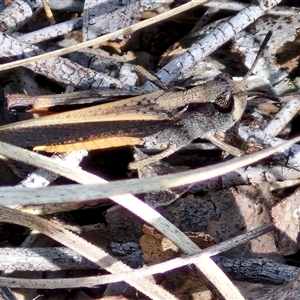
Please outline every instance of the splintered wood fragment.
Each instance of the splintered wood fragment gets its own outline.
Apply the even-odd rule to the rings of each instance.
[[[164,90],[167,90],[167,87],[158,80],[157,77],[156,77],[150,73],[145,69],[141,66],[135,66],[134,69],[138,76],[140,80],[148,80],[156,85],[160,88]]]

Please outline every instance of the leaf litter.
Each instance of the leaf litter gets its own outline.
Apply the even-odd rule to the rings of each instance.
[[[228,275],[231,280],[242,280],[260,263],[262,273],[268,273],[268,280],[263,283],[259,274],[253,275],[244,282],[233,281],[246,299],[267,299],[276,293],[278,299],[297,299],[298,285],[297,266],[290,270],[285,256],[297,253],[299,247],[297,238],[299,230],[296,181],[299,177],[299,168],[296,162],[297,144],[292,151],[274,155],[249,167],[243,167],[223,176],[218,176],[207,181],[182,187],[143,194],[140,198],[187,235],[201,249],[223,242],[269,223],[274,222],[275,230],[222,253],[215,259],[222,270],[222,258],[228,259],[233,267]],[[220,22],[225,22],[244,8],[233,9],[242,3],[230,1],[231,9],[224,10],[218,1],[212,2],[212,7],[201,6],[171,19],[131,33],[125,33],[114,40],[108,40],[102,45],[68,54],[64,59],[53,58],[46,63],[34,63],[27,69],[20,68],[2,72],[2,87],[5,95],[14,92],[25,92],[32,95],[60,93],[67,88],[84,89],[94,87],[104,87],[141,90],[140,86],[128,87],[128,79],[133,77],[132,86],[137,81],[131,65],[138,64],[155,73],[162,57],[167,58],[170,63],[192,44],[210,31]],[[174,81],[176,85],[191,84],[196,80],[205,80],[221,72],[227,72],[236,77],[241,77],[250,65],[261,42],[268,30],[273,29],[273,36],[260,65],[255,69],[255,75],[249,78],[249,89],[272,93],[282,98],[289,93],[293,93],[293,99],[298,100],[297,51],[299,24],[297,16],[299,10],[293,1],[286,1],[285,6],[277,6],[246,29],[236,34],[234,39],[218,49],[208,58],[191,66],[187,66]],[[134,268],[156,264],[192,253],[182,249],[163,232],[145,225],[143,213],[138,218],[130,212],[108,200],[102,200],[62,206],[51,204],[34,206],[26,205],[15,205],[14,209],[35,214],[47,214],[51,221],[77,232],[89,242],[109,252],[112,256]],[[84,1],[83,29],[56,39],[32,42],[40,47],[24,44],[31,39],[30,34],[36,30],[36,19],[40,20],[40,30],[50,28],[38,2],[31,8],[33,15],[27,16],[17,24],[5,24],[3,32],[9,36],[2,36],[2,63],[54,50],[76,44],[82,37],[85,41],[120,29],[138,22],[145,14],[137,17],[137,12],[142,10],[137,1],[126,1],[126,19],[124,24],[110,21],[115,18],[109,13],[99,23],[92,18],[101,15],[107,4],[100,2],[96,5],[91,1]],[[179,299],[212,299],[226,294],[226,288],[220,286],[218,290],[210,281],[207,287],[206,277],[193,265],[153,276],[156,283]],[[268,124],[277,120],[278,105],[262,98],[267,108],[264,112],[250,101],[241,123],[241,130],[246,126],[248,131],[240,134],[247,139],[251,139],[251,151],[255,152],[269,146],[269,140],[256,137],[260,129],[265,135],[286,139],[297,135],[298,118],[291,115],[286,124],[276,123],[281,130],[273,134],[273,129],[268,128],[268,134],[264,130]],[[138,171],[140,179],[185,171],[218,163],[227,159],[224,153],[217,150],[200,150],[209,146],[199,141],[160,163],[148,166]],[[121,297],[125,299],[143,298],[143,290],[138,291],[124,283],[111,283],[92,289],[79,288],[72,291],[43,289],[11,290],[14,294],[25,299],[34,298],[40,294],[50,299],[54,298],[91,299]],[[90,152],[81,165],[83,169],[110,180],[124,179],[137,174],[129,174],[126,166],[132,158],[129,149]],[[19,247],[25,245],[34,249],[43,245],[46,258],[53,244],[47,248],[45,238],[32,232],[22,236],[21,229],[13,229],[21,233],[17,241],[12,236],[2,235],[3,247]],[[27,167],[16,165],[15,161],[8,160],[15,173],[5,163],[0,164],[1,186],[11,186],[19,184],[17,175],[27,174]],[[59,271],[59,262],[54,260],[58,267],[56,273],[44,271],[48,279],[99,275],[99,269],[83,262],[80,267],[85,270]],[[82,11],[77,6],[71,14],[62,9],[53,11],[55,20],[71,21],[81,17]],[[34,280],[44,277],[41,272],[31,274],[38,269],[33,259],[32,266],[28,267],[26,275],[7,271],[6,276],[25,278],[36,276]],[[13,115],[1,108],[1,122],[6,123],[29,117],[25,114]],[[152,17],[179,5],[176,1],[170,4],[166,3],[150,12]],[[36,188],[50,184],[38,180],[33,171],[27,180]],[[286,285],[277,285],[273,274],[279,270],[287,273],[281,276]],[[57,179],[53,184],[67,186],[71,182],[66,179]],[[229,134],[226,138],[236,143],[241,142],[234,136]],[[202,23],[200,29],[192,31],[197,22]],[[105,32],[106,24],[117,26]],[[294,274],[294,279],[285,280],[288,274]],[[275,184],[280,182],[280,188],[274,191]],[[79,159],[87,155],[84,151]],[[236,29],[241,25],[233,23]],[[41,177],[46,178],[47,174],[42,173]],[[18,185],[27,186],[24,181]],[[25,30],[27,37],[22,38]],[[51,7],[55,2],[49,1]]]

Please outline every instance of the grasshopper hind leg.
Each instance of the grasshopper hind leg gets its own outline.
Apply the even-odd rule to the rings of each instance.
[[[167,157],[179,150],[181,147],[177,145],[171,144],[167,149],[162,152],[137,161],[133,162],[129,164],[129,169],[133,170],[134,169],[139,169],[147,165],[158,162],[159,161],[162,159]]]

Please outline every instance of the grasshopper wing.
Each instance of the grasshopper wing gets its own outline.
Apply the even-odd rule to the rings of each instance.
[[[171,123],[174,122],[167,112],[161,110],[161,107],[157,106],[155,101],[164,91],[160,90],[149,94],[143,95],[114,102],[76,110],[24,121],[14,123],[0,127],[0,140],[22,147],[35,147],[40,150],[51,151],[65,151],[83,149],[107,148],[112,146],[135,145],[142,142],[142,137],[147,136],[163,129]],[[65,147],[52,147],[51,149],[44,146],[62,145]]]

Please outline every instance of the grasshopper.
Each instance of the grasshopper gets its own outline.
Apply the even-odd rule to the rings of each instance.
[[[0,127],[0,140],[9,143],[22,147],[31,147],[35,150],[40,150],[48,152],[63,152],[84,149],[88,150],[130,145],[142,145],[146,147],[165,149],[163,152],[130,164],[131,169],[138,168],[166,157],[187,145],[197,138],[207,139],[220,148],[235,156],[241,156],[244,152],[219,140],[215,136],[220,132],[224,133],[240,120],[247,104],[247,90],[244,82],[252,71],[261,55],[271,35],[270,32],[266,37],[251,68],[241,82],[236,82],[227,74],[220,74],[211,80],[186,90],[168,90],[160,89],[154,92],[117,101],[65,112],[39,118],[14,123]],[[75,92],[74,97],[79,96]]]

